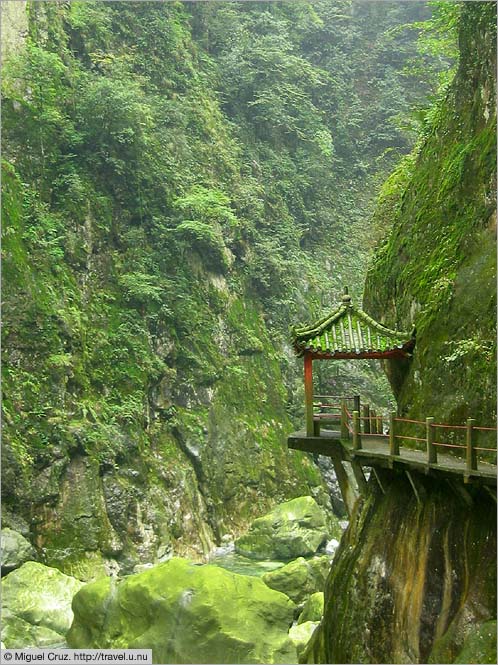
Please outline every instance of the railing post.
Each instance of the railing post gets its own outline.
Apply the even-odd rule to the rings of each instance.
[[[376,434],[377,432],[377,418],[376,411],[372,409],[370,411],[370,430],[372,434]]]
[[[362,446],[361,445],[361,438],[359,412],[355,410],[353,413],[353,450],[360,450]]]
[[[313,411],[313,389],[312,366],[312,356],[308,353],[304,353],[304,371],[305,393],[305,404],[306,426],[306,430],[307,436],[314,436]]]
[[[426,436],[427,450],[428,464],[437,463],[437,451],[434,445],[434,431],[432,426],[434,422],[434,417],[426,417]]]
[[[379,415],[377,418],[377,433],[382,434],[383,434],[383,420],[382,415]]]
[[[347,424],[348,420],[346,400],[342,398],[341,403],[341,415],[340,430],[342,439],[349,439],[349,432]]]
[[[360,405],[360,395],[356,395],[354,396],[353,397],[353,410],[355,410],[359,412],[359,414],[361,410]]]
[[[398,456],[399,454],[399,442],[396,438],[395,424],[396,412],[391,412],[389,420],[389,438],[390,454]]]
[[[369,433],[371,432],[370,423],[369,416],[370,418],[370,408],[368,404],[363,406],[363,415],[364,421],[363,429],[364,433]]]
[[[477,456],[474,447],[473,427],[476,420],[472,418],[468,418],[466,422],[466,467],[468,472],[474,471],[478,469],[477,462]]]

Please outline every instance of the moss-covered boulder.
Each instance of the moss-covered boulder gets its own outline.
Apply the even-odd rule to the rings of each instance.
[[[327,538],[327,519],[324,511],[311,496],[303,496],[278,505],[268,514],[255,520],[251,525],[249,531],[235,542],[235,548],[237,552],[251,558],[288,560],[303,556],[309,556],[315,553]]]
[[[265,574],[262,578],[264,582],[271,588],[284,593],[296,603],[302,603],[312,594],[318,591],[323,590],[328,571],[330,567],[330,560],[328,556],[322,556],[307,560],[301,557],[291,562],[279,569]]]
[[[295,605],[284,595],[268,588],[261,580],[254,577],[238,575],[212,565],[198,566],[184,559],[174,558],[147,571],[129,577],[117,584],[106,578],[85,586],[74,598],[73,607],[75,618],[67,637],[68,644],[75,648],[152,648],[154,663],[285,663],[296,662],[296,650],[287,632],[292,622]]]
[[[484,663],[497,663],[497,621],[489,621],[476,627],[467,638],[465,642],[462,650],[454,662],[463,664]]]
[[[74,595],[83,585],[80,581],[68,576],[53,568],[48,567],[36,562],[28,562],[6,576],[2,581],[2,640],[8,648],[35,647],[53,647],[61,644],[71,624],[73,617],[71,602]]]
[[[307,600],[299,617],[297,623],[299,624],[311,621],[320,621],[323,615],[324,607],[324,592],[315,592]]]
[[[36,554],[35,550],[29,541],[16,531],[9,528],[5,528],[1,530],[1,565],[2,575],[19,567],[25,562],[36,558]]]
[[[304,651],[315,630],[319,624],[319,621],[307,621],[291,627],[289,632],[289,636],[293,642],[299,657]]]

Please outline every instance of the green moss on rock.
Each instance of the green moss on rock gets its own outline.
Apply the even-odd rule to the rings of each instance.
[[[114,586],[110,580],[101,580],[86,586],[76,596],[73,603],[75,618],[67,637],[69,645],[75,648],[152,648],[154,663],[283,663],[296,661],[295,648],[287,633],[292,621],[295,605],[284,595],[270,589],[258,578],[237,575],[211,565],[199,566],[185,560],[176,558],[142,573],[131,576]]]
[[[298,656],[299,657],[304,651],[319,623],[318,621],[314,621],[308,620],[308,621],[292,626],[289,632],[289,636],[292,640],[296,648]]]
[[[397,400],[400,413],[418,419],[433,416],[439,422],[462,423],[469,417],[477,418],[478,424],[491,426],[495,421],[496,377],[496,116],[494,103],[496,84],[496,4],[478,2],[463,4],[460,25],[460,59],[458,71],[446,97],[437,104],[416,151],[392,177],[388,194],[380,198],[374,220],[380,227],[392,230],[377,252],[367,275],[364,297],[365,309],[383,323],[401,329],[417,328],[417,342],[412,362],[386,362],[386,369]]]
[[[36,559],[36,552],[30,542],[19,533],[7,527],[1,530],[1,566],[3,574],[17,568],[27,561]]]
[[[330,568],[330,560],[328,556],[322,556],[309,559],[301,557],[274,571],[265,574],[262,578],[265,583],[271,588],[284,593],[296,603],[301,604],[311,595],[318,591],[322,591],[325,585],[325,581]]]
[[[298,619],[298,624],[300,624],[309,621],[319,622],[323,616],[324,606],[324,595],[323,591],[319,591],[314,593],[308,598]]]
[[[247,534],[238,539],[235,543],[235,548],[237,552],[245,556],[258,559],[276,559],[287,560],[302,556],[308,556],[314,554],[325,541],[327,537],[327,519],[325,513],[311,496],[303,496],[278,505],[268,514],[255,520],[251,525]]]
[[[28,562],[6,576],[2,581],[2,640],[8,648],[57,646],[64,642],[64,636],[70,627],[73,617],[71,606],[72,598],[83,585],[79,580],[63,574],[57,570],[35,562]]]
[[[493,664],[497,662],[497,621],[489,621],[475,628],[466,639],[462,650],[454,661],[455,663],[468,664],[479,663],[488,664]]]

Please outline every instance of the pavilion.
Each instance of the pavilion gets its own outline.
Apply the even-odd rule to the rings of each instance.
[[[298,356],[304,358],[306,432],[307,436],[315,436],[313,407],[313,360],[362,359],[400,359],[410,357],[415,345],[415,330],[411,333],[396,331],[383,326],[353,304],[347,288],[345,288],[340,306],[327,316],[309,325],[292,328],[294,348]]]

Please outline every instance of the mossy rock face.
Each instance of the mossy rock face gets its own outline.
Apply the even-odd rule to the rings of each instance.
[[[299,624],[311,621],[320,621],[323,615],[324,607],[324,592],[315,592],[307,600],[298,619],[298,624]]]
[[[289,632],[289,636],[292,640],[296,648],[298,658],[304,651],[315,630],[319,624],[319,621],[307,621],[293,626],[292,626]]]
[[[307,560],[301,557],[296,560],[291,562],[279,569],[265,574],[262,578],[265,583],[271,588],[284,593],[295,602],[299,604],[305,601],[308,596],[324,588],[326,579],[330,566],[330,560],[328,556],[322,556]]]
[[[152,648],[154,663],[285,663],[296,662],[296,650],[287,633],[292,622],[295,606],[286,596],[270,589],[259,579],[235,574],[211,565],[198,566],[184,559],[174,558],[147,571],[129,577],[114,587],[110,579],[100,580],[84,587],[74,598],[73,607],[75,618],[67,637],[68,644],[74,648]]]
[[[303,656],[303,662],[324,663],[453,663],[462,651],[466,640],[484,620],[496,617],[496,507],[492,498],[483,489],[471,488],[472,505],[447,483],[438,483],[422,474],[412,474],[418,497],[404,473],[378,469],[385,495],[378,486],[371,485],[369,494],[361,499],[336,554],[326,582],[324,615]]]
[[[6,576],[2,581],[2,614],[3,618],[2,639],[7,648],[36,647],[47,647],[60,645],[71,624],[73,617],[71,602],[74,595],[83,585],[80,581],[66,575],[57,570],[35,562],[28,562]]]
[[[393,230],[384,244],[377,249],[365,282],[364,305],[366,311],[386,326],[406,330],[416,327],[417,341],[412,360],[384,364],[397,401],[399,413],[419,420],[431,415],[439,422],[462,425],[468,417],[476,418],[477,424],[492,426],[496,421],[496,124],[495,106],[488,101],[496,96],[496,4],[484,2],[462,3],[459,40],[460,50],[459,68],[447,95],[431,112],[432,119],[416,151],[406,159],[383,187],[373,224]],[[481,431],[479,447],[492,440]],[[407,427],[406,435],[421,436]]]
[[[327,519],[325,513],[311,496],[303,496],[278,505],[268,514],[255,520],[251,525],[248,533],[240,538],[235,543],[235,548],[237,552],[251,558],[288,560],[303,556],[313,555],[325,541],[327,537]]]
[[[1,530],[1,569],[4,574],[17,568],[27,561],[32,560],[36,558],[36,553],[30,542],[19,533],[9,528],[5,528]]]
[[[488,621],[475,629],[466,639],[462,650],[454,662],[463,664],[484,663],[497,663],[497,621]]]

